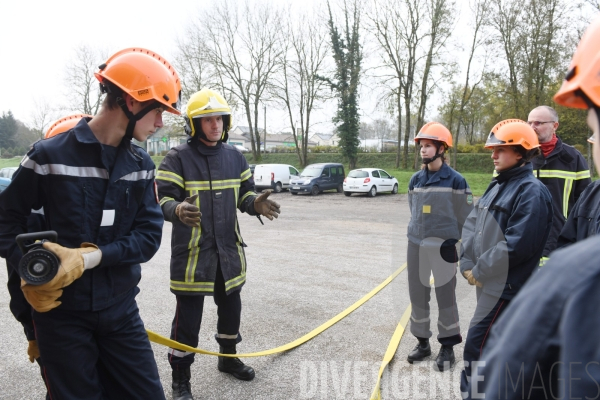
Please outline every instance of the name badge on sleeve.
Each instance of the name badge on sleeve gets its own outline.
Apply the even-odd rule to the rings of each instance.
[[[103,210],[103,214],[100,227],[101,226],[111,226],[114,224],[115,214],[115,210]]]

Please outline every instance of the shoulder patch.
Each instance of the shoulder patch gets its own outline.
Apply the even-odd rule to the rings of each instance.
[[[472,205],[473,203],[473,196],[472,194],[468,194],[466,197],[466,200],[468,205]]]

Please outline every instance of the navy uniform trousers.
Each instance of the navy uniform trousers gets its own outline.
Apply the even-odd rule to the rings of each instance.
[[[48,391],[52,399],[82,400],[119,399],[161,400],[165,399],[157,368],[152,369],[147,366],[155,363],[154,356],[134,297],[140,289],[134,287],[119,301],[107,308],[99,311],[63,310],[59,307],[44,313],[33,312],[36,334],[44,365]],[[102,392],[98,392],[98,387],[102,387]],[[72,376],[78,377],[75,381]]]

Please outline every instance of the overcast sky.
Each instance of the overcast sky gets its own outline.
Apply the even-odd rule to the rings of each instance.
[[[16,118],[26,123],[31,122],[36,104],[50,103],[65,104],[64,96],[67,90],[64,83],[65,67],[70,60],[74,59],[74,51],[80,44],[106,50],[109,55],[126,47],[144,47],[152,50],[169,60],[173,60],[176,40],[199,13],[200,7],[211,3],[192,0],[158,1],[106,0],[95,2],[68,0],[34,0],[28,1],[0,0],[0,13],[2,20],[0,27],[0,112],[12,111]],[[368,87],[361,96],[362,120],[368,122],[385,114],[374,112],[374,100],[372,91]],[[331,119],[337,102],[333,101],[312,120],[317,122],[314,131],[327,132],[332,129]],[[267,130],[276,132],[288,126],[284,112],[267,109]],[[312,5],[325,5],[325,0],[273,0],[285,4],[294,3],[303,8]],[[246,124],[243,115],[234,115],[234,123]],[[263,126],[262,110],[258,126]],[[459,4],[468,0],[459,0]]]

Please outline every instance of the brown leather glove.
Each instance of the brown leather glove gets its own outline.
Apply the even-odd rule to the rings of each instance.
[[[41,285],[30,285],[22,281],[21,287],[26,299],[33,308],[39,312],[46,312],[56,307],[62,303],[55,301],[63,294],[61,289],[69,285],[83,274],[84,270],[93,268],[100,264],[101,260],[102,254],[96,245],[89,243],[83,243],[80,248],[76,249],[66,248],[58,244],[50,242],[44,242],[43,247],[56,255],[60,261],[60,265],[57,274],[51,281]]]
[[[198,197],[198,194],[188,197],[175,208],[175,213],[182,223],[188,226],[193,227],[199,227],[200,225],[202,215],[195,203]]]
[[[53,289],[49,290],[41,289],[42,285],[38,286],[27,284],[25,281],[21,280],[21,288],[28,303],[38,312],[47,312],[59,306],[61,302],[56,300],[63,294],[62,289]]]
[[[37,340],[29,340],[29,344],[28,346],[27,353],[29,357],[29,361],[32,363],[37,359],[40,357],[40,352],[37,344]]]
[[[477,281],[474,277],[471,270],[466,270],[463,274],[463,275],[467,280],[470,285],[474,285],[481,288],[483,286],[481,282]]]
[[[257,213],[266,217],[270,220],[273,220],[273,218],[277,218],[280,213],[280,205],[276,202],[268,199],[268,198],[272,191],[271,190],[267,190],[255,198],[254,203],[254,208]]]

